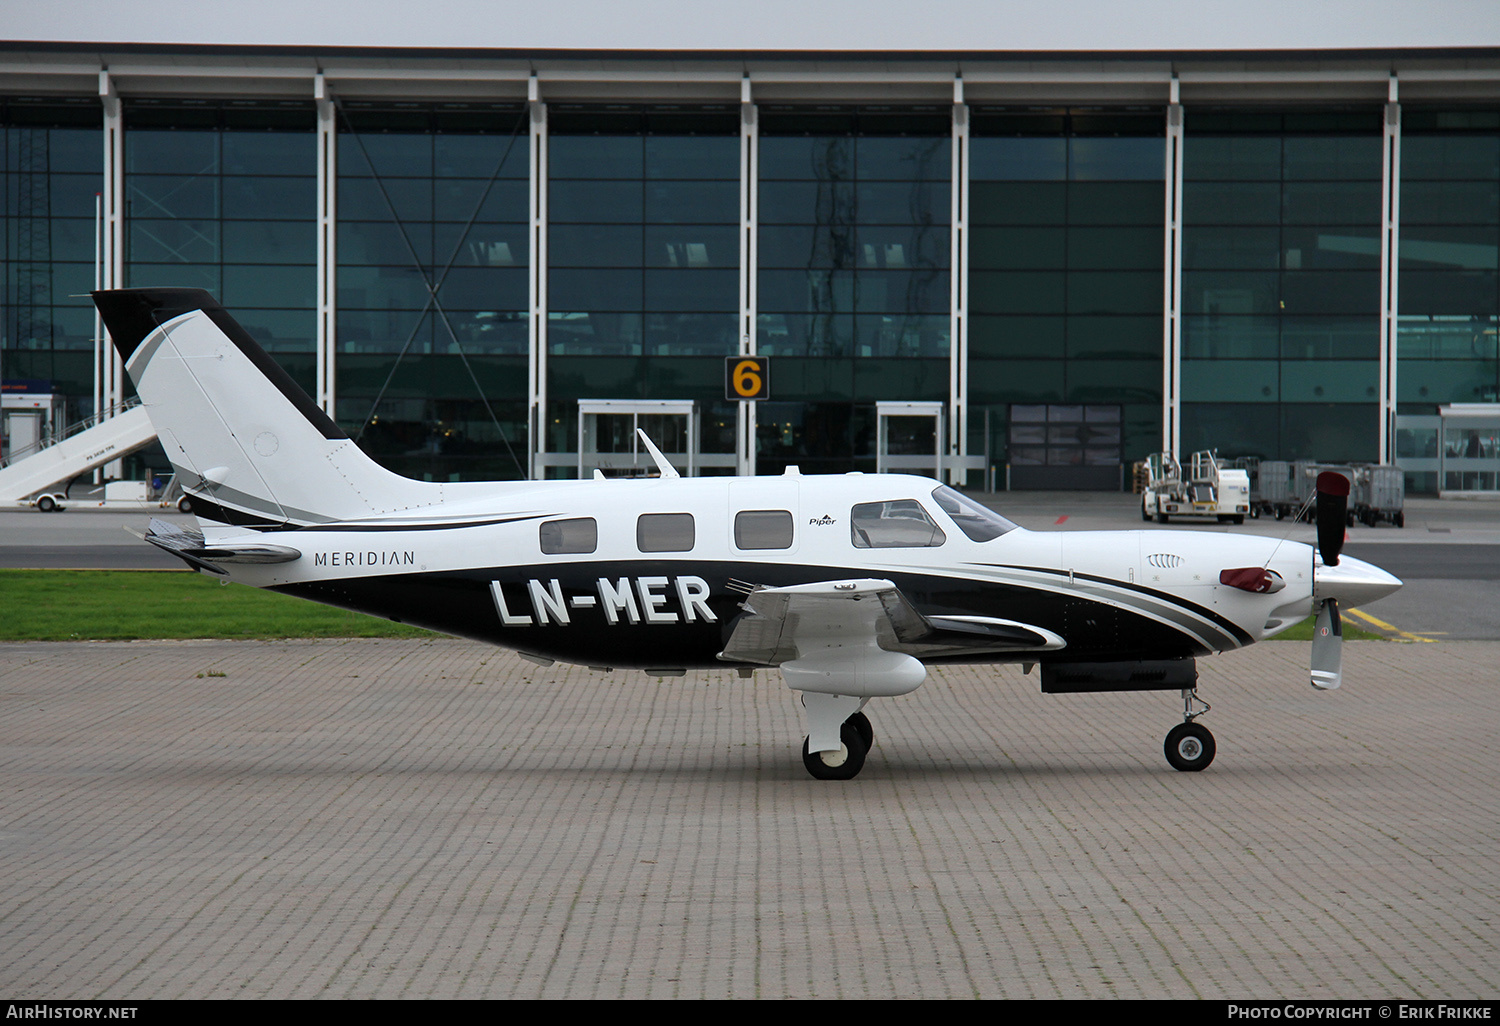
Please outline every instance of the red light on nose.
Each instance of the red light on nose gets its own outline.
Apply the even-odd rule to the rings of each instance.
[[[1219,579],[1221,584],[1254,593],[1267,594],[1278,592],[1285,587],[1285,582],[1277,572],[1261,567],[1249,567],[1222,570]]]

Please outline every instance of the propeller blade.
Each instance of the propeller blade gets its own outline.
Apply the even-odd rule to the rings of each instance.
[[[1334,471],[1325,471],[1318,475],[1316,483],[1316,519],[1318,539],[1318,548],[1324,564],[1328,566],[1338,565],[1347,525],[1347,513],[1350,484],[1348,478]]]
[[[1341,683],[1341,653],[1342,637],[1341,622],[1336,599],[1328,599],[1319,605],[1315,623],[1311,656],[1311,685],[1318,690],[1333,690],[1339,688]]]

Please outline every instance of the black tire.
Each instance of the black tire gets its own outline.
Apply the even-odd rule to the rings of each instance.
[[[1168,762],[1177,770],[1187,772],[1201,771],[1211,764],[1216,753],[1216,746],[1213,736],[1205,727],[1193,722],[1179,724],[1167,736],[1164,745],[1164,753]]]
[[[1164,513],[1159,512],[1155,514],[1155,522],[1159,524],[1164,524],[1168,523],[1168,516]]]
[[[854,778],[863,767],[867,751],[857,730],[847,722],[841,726],[840,738],[842,746],[841,751],[813,753],[809,751],[809,739],[805,739],[803,749],[804,766],[814,778],[821,780],[848,780]],[[837,764],[830,764],[830,760],[834,760]]]
[[[1231,517],[1231,521],[1233,525],[1238,526],[1243,525],[1245,518],[1244,514],[1236,514]]]
[[[1399,529],[1404,527],[1404,511],[1395,514],[1394,521],[1395,526]]]
[[[867,753],[873,748],[874,738],[873,727],[869,719],[863,712],[859,711],[855,713],[845,721],[844,726],[853,728],[858,734]]]
[[[1274,510],[1274,520],[1280,521],[1284,519],[1285,513],[1282,507],[1276,507]]]
[[[57,504],[51,495],[43,495],[37,499],[36,507],[40,512],[49,513],[56,511]]]
[[[188,514],[192,513],[192,506],[190,498],[185,495],[180,497],[177,503],[177,508],[181,513]]]
[[[1142,519],[1146,522],[1150,522],[1152,518],[1151,514],[1143,502],[1142,507]]]

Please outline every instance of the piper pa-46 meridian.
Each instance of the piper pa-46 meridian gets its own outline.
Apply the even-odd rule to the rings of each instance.
[[[1319,547],[1261,537],[1169,531],[1031,532],[932,479],[894,474],[681,479],[653,448],[660,479],[434,484],[399,477],[371,461],[205,291],[152,288],[95,292],[95,301],[192,504],[197,531],[153,520],[147,540],[209,574],[516,650],[529,660],[670,673],[703,667],[778,668],[787,686],[802,693],[807,725],[803,763],[819,779],[851,779],[861,770],[873,739],[866,703],[918,689],[933,663],[1019,663],[1039,667],[1043,692],[1172,690],[1183,692],[1183,721],[1166,736],[1165,757],[1178,770],[1202,770],[1214,759],[1215,741],[1201,724],[1195,658],[1252,644],[1316,613],[1310,683],[1325,690],[1340,685],[1340,604],[1364,604],[1400,588],[1401,581],[1367,562],[1341,559],[1348,482],[1334,474],[1319,482]]]

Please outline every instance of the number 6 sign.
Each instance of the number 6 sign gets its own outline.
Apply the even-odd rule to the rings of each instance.
[[[736,356],[726,358],[725,397],[730,400],[760,400],[769,398],[769,357]]]

